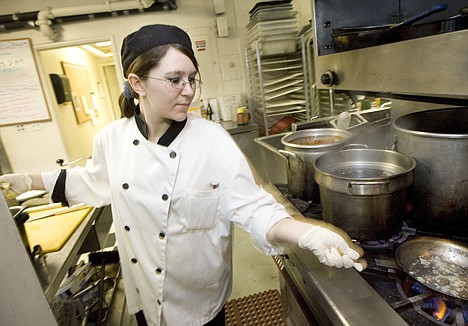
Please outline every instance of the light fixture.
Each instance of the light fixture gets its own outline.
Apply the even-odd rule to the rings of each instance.
[[[109,57],[113,56],[113,54],[112,52],[108,52],[106,53],[92,46],[87,44],[88,45],[82,45],[81,47],[90,52],[98,56],[105,57]]]
[[[110,40],[108,41],[96,42],[94,45],[98,47],[107,47],[111,46],[111,42]]]

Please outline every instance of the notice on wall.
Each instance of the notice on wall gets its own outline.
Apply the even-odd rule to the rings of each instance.
[[[41,83],[39,77],[30,39],[0,40],[0,125],[6,125],[21,124],[38,121],[50,120],[50,116]]]

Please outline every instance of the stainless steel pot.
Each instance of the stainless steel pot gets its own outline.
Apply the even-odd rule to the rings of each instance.
[[[401,230],[407,194],[407,190],[413,181],[413,170],[416,165],[415,160],[403,154],[387,150],[373,149],[348,149],[325,154],[316,159],[314,164],[315,172],[315,179],[319,186],[323,219],[343,229],[354,239],[366,241],[388,239],[396,234]]]
[[[317,129],[307,129],[289,133],[282,137],[281,141],[285,149],[279,151],[282,155],[286,157],[288,164],[287,169],[288,189],[291,194],[296,197],[305,200],[311,200],[317,203],[320,202],[318,185],[314,182],[314,172],[313,163],[319,156],[329,152],[341,149],[345,145],[349,144],[353,133],[344,130],[329,128],[321,128]]]
[[[455,235],[467,235],[468,229],[468,108],[451,108],[417,112],[399,117],[393,122],[393,126],[396,131],[396,150],[414,158],[418,164],[415,171],[414,193],[412,219],[417,225],[421,229]]]

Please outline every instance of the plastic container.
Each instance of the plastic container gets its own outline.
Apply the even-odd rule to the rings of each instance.
[[[350,125],[351,117],[350,113],[346,111],[342,112],[341,112],[338,118],[337,123],[337,128],[342,130],[346,130],[348,129]]]

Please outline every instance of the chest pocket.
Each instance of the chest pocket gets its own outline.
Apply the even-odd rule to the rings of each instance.
[[[189,230],[196,230],[211,229],[215,227],[219,220],[218,211],[219,193],[219,189],[215,189],[213,190],[200,192],[196,191],[184,190],[180,203],[180,221],[185,228]]]

